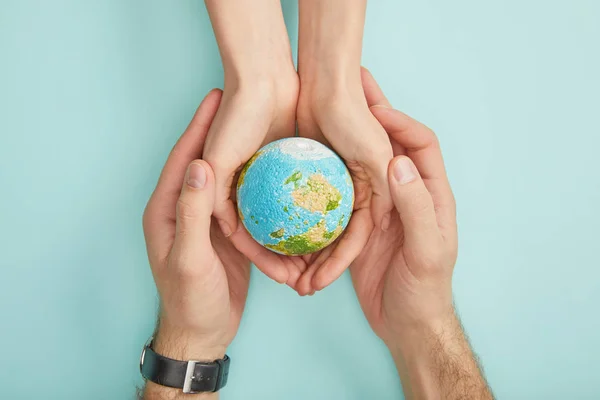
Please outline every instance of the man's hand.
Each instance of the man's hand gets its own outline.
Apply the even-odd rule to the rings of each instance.
[[[373,229],[367,244],[350,268],[354,285],[363,310],[374,331],[386,343],[393,355],[401,377],[407,398],[488,399],[493,397],[482,375],[454,311],[452,296],[451,278],[457,254],[457,231],[454,199],[446,174],[438,140],[429,128],[392,108],[370,73],[363,69],[363,84],[366,99],[372,112],[389,136],[396,157],[389,163],[388,180],[396,211],[392,213],[389,230]]]
[[[295,135],[295,118],[299,87],[298,77],[292,61],[291,50],[279,0],[205,0],[207,6],[223,62],[225,80],[223,98],[209,133],[202,157],[214,168],[216,183],[216,200],[214,213],[225,236],[263,272],[276,281],[293,286],[306,265],[302,259],[281,256],[264,248],[253,239],[239,222],[235,207],[235,188],[237,173],[259,148],[272,141]]]
[[[320,253],[304,258],[310,264],[295,287],[302,296],[322,289],[339,277],[361,251],[366,243],[373,224],[385,230],[389,227],[393,204],[387,181],[387,166],[392,157],[392,148],[385,131],[370,112],[361,86],[360,63],[366,1],[326,0],[309,0],[300,2],[299,73],[301,84],[297,115],[299,134],[328,144],[343,158],[351,173],[355,188],[355,201],[353,214],[347,229],[336,242]]]
[[[153,346],[159,354],[178,360],[189,360],[212,361],[223,357],[226,349],[236,334],[243,311],[248,289],[250,273],[250,263],[223,235],[211,216],[214,207],[216,187],[214,174],[207,161],[199,160],[208,131],[221,100],[221,91],[213,90],[205,98],[187,129],[173,149],[162,172],[157,186],[145,210],[143,221],[149,260],[160,298],[159,324]],[[182,391],[160,386],[149,382],[144,397],[150,399],[176,398]]]

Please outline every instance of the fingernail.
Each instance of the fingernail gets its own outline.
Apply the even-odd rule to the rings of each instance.
[[[223,220],[218,220],[219,225],[223,233],[226,237],[228,237],[232,235],[232,231],[228,224]]]
[[[384,232],[388,230],[390,225],[391,219],[391,215],[390,213],[386,213],[383,218],[382,221],[381,228]]]
[[[394,172],[394,176],[397,182],[402,185],[412,182],[416,179],[416,175],[413,169],[412,164],[407,158],[401,158],[397,160],[393,168]]]
[[[194,188],[201,189],[205,187],[207,177],[206,172],[204,168],[201,164],[196,163],[192,163],[189,167],[188,173],[187,184]]]
[[[374,104],[376,105],[372,105],[371,108],[380,108],[391,109],[391,107],[383,104]]]

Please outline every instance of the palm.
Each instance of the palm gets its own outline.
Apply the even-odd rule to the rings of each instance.
[[[204,150],[204,159],[210,163],[215,172],[217,183],[216,205],[214,215],[228,226],[232,233],[228,239],[234,244],[229,248],[224,248],[223,257],[227,257],[230,249],[249,257],[254,264],[269,277],[279,282],[288,282],[292,287],[306,266],[302,260],[283,256],[270,252],[255,241],[243,227],[239,220],[236,212],[235,197],[236,177],[245,164],[261,146],[281,138],[293,136],[295,129],[295,113],[297,97],[297,91],[292,83],[286,90],[290,93],[264,99],[264,95],[252,92],[234,93],[225,93],[211,127]]]
[[[208,334],[221,345],[227,345],[236,333],[243,310],[249,283],[250,263],[223,235],[215,219],[211,217],[205,229],[210,229],[210,235],[203,235],[195,224],[199,210],[190,209],[189,199],[181,203],[182,183],[190,162],[200,157],[209,127],[220,104],[221,92],[213,89],[204,99],[190,124],[173,149],[166,163],[156,188],[147,205],[144,216],[144,226],[149,258],[162,301],[161,322],[170,327],[185,326],[185,329]],[[201,208],[203,213],[213,208],[211,204]],[[210,166],[205,165],[205,169],[214,175]]]
[[[451,300],[451,295],[438,282],[451,280],[451,270],[455,260],[457,243],[454,199],[447,179],[437,138],[429,128],[398,111],[391,109],[390,104],[370,73],[363,69],[362,76],[365,97],[373,115],[388,134],[394,157],[401,156],[409,157],[421,177],[428,195],[419,200],[419,206],[426,210],[428,206],[435,215],[429,226],[428,243],[416,238],[415,231],[416,218],[421,225],[426,223],[414,216],[404,213],[406,231],[396,205],[392,212],[389,229],[385,233],[378,229],[373,230],[364,249],[351,266],[350,270],[359,301],[367,318],[375,332],[383,339],[395,333],[386,329],[397,329],[413,318],[424,317],[410,314],[416,310],[434,315],[439,315],[433,304],[439,304],[440,297],[446,296]],[[426,299],[419,304],[415,304],[415,298]],[[403,308],[403,312],[398,312],[398,304]]]
[[[372,225],[370,209],[372,193],[371,183],[367,174],[359,163],[351,161],[346,161],[354,186],[355,195],[352,218],[346,231],[333,243],[325,249],[303,257],[305,262],[310,266],[303,273],[296,286],[298,293],[302,295],[311,294],[329,284],[339,276],[354,257],[347,249],[355,250],[357,255],[366,241],[367,235],[361,235],[361,225],[363,229]],[[324,133],[314,120],[303,115],[299,115],[298,127],[300,136],[313,139],[331,147]],[[329,261],[329,265],[325,264]]]
[[[385,299],[390,290],[397,290],[401,285],[403,271],[409,271],[404,256],[404,231],[398,213],[393,211],[388,231],[384,232],[379,229],[373,229],[365,248],[350,267],[351,273],[357,296],[365,314],[373,329],[380,336],[384,334],[383,329],[386,313],[386,304]]]
[[[211,225],[211,241],[213,248],[216,262],[220,264],[221,278],[219,281],[226,283],[227,287],[224,292],[229,294],[229,328],[226,333],[233,339],[239,326],[244,307],[249,284],[250,272],[250,262],[244,255],[237,251],[231,242],[223,235],[214,218]]]
[[[403,274],[397,272],[409,270],[404,255],[404,230],[398,212],[394,209],[391,214],[389,229],[385,233],[381,229],[373,228],[368,241],[363,250],[350,267],[352,277],[359,301],[364,312],[374,331],[381,336],[386,314],[385,309],[385,299],[389,289],[396,290],[400,287]],[[405,153],[404,149],[400,143],[390,138],[390,143],[392,147],[394,157]]]

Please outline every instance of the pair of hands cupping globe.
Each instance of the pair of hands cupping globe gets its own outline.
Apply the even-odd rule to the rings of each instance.
[[[344,163],[331,149],[316,141],[305,138],[294,137],[278,140],[263,147],[249,160],[240,173],[237,185],[237,203],[239,216],[251,236],[259,243],[274,252],[286,255],[306,255],[320,250],[332,243],[343,231],[348,224],[353,209],[354,191],[352,179]]]

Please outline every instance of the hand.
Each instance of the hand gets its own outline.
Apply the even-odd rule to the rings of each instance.
[[[363,83],[365,96],[372,113],[387,132],[393,148],[395,157],[390,164],[388,174],[389,184],[396,210],[392,215],[389,230],[385,232],[374,228],[367,244],[350,268],[351,274],[358,298],[365,314],[374,331],[393,349],[400,341],[415,330],[434,328],[453,316],[451,277],[457,254],[457,233],[454,198],[446,174],[438,141],[435,135],[429,128],[392,108],[370,73],[363,70]]]
[[[156,188],[147,205],[143,219],[148,255],[152,271],[160,296],[159,328],[153,345],[157,352],[168,357],[183,360],[191,359],[211,361],[223,357],[225,350],[236,334],[244,307],[250,278],[250,263],[223,235],[211,217],[215,199],[215,176],[207,161],[199,160],[207,133],[221,100],[221,91],[213,90],[205,98],[187,129],[173,149],[165,165]]]
[[[304,259],[310,265],[298,281],[296,288],[301,295],[320,290],[337,279],[359,254],[366,244],[376,220],[384,231],[389,228],[392,204],[387,181],[387,166],[392,157],[392,148],[386,133],[368,109],[362,89],[359,76],[357,80],[360,91],[354,92],[350,87],[343,89],[349,92],[332,92],[326,87],[303,89],[300,95],[298,114],[298,124],[300,136],[312,138],[330,146],[343,158],[352,176],[355,192],[354,210],[349,225],[341,237],[330,246],[322,251]]]
[[[436,398],[453,399],[493,399],[493,395],[467,339],[453,306],[451,280],[457,253],[457,233],[454,198],[446,175],[439,144],[435,135],[430,129],[400,112],[393,109],[368,71],[363,70],[363,83],[365,96],[373,114],[388,133],[394,150],[394,158],[389,166],[388,179],[396,210],[393,214],[388,232],[374,229],[365,248],[350,268],[357,295],[366,317],[373,329],[388,346],[396,364],[406,399]]]
[[[393,205],[387,181],[387,166],[392,157],[392,149],[387,134],[370,112],[361,86],[360,64],[366,1],[329,0],[325,1],[307,0],[299,3],[299,35],[298,68],[301,85],[297,113],[299,135],[321,141],[333,148],[344,160],[352,175],[355,191],[354,211],[347,228],[339,239],[321,252],[304,258],[310,265],[298,281],[296,288],[300,295],[310,294],[325,287],[339,277],[361,251],[368,240],[373,225],[387,230]]]
[[[222,101],[212,126],[209,132],[204,151],[204,159],[214,168],[216,180],[216,201],[214,215],[218,218],[221,229],[239,251],[248,256],[255,265],[268,276],[278,282],[293,285],[304,268],[304,261],[298,257],[291,258],[274,253],[264,248],[253,239],[239,221],[235,207],[235,188],[238,172],[259,148],[272,141],[288,136],[293,136],[295,131],[295,105],[297,95],[294,91],[294,81],[291,86],[284,82],[279,83],[291,93],[281,96],[274,94],[269,83],[252,90],[236,89],[229,91],[226,83]]]
[[[306,265],[300,257],[291,258],[279,255],[264,248],[251,237],[238,220],[235,205],[235,188],[238,173],[259,148],[272,141],[295,134],[295,118],[299,87],[298,77],[293,64],[290,46],[279,1],[275,0],[261,1],[239,1],[207,0],[206,2],[223,62],[225,82],[222,101],[209,132],[202,157],[213,167],[216,181],[216,199],[214,213],[225,236],[263,272],[272,279],[293,286]]]

